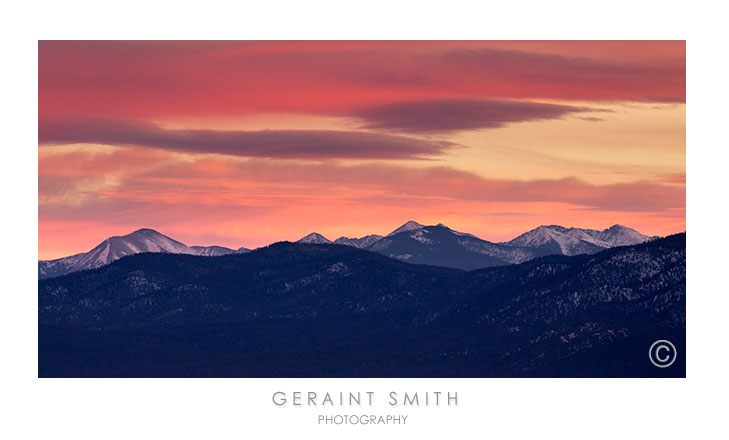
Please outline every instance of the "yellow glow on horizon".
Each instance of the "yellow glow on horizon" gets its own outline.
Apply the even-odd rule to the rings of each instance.
[[[587,121],[571,115],[565,119],[515,124],[497,129],[464,132],[455,137],[455,141],[469,147],[453,151],[447,163],[460,169],[469,170],[485,177],[520,180],[565,178],[573,176],[594,184],[604,184],[656,179],[665,175],[685,173],[685,105],[622,104],[611,107],[612,113],[594,113],[588,115],[598,117],[603,121]]]

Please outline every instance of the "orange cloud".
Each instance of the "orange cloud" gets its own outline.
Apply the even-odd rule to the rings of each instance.
[[[294,240],[314,229],[330,237],[386,233],[409,218],[426,223],[442,222],[490,240],[507,239],[545,222],[599,229],[620,222],[650,234],[667,234],[685,229],[685,41],[485,41],[399,42],[337,41],[202,42],[86,41],[40,41],[39,46],[39,240],[41,258],[58,257],[87,250],[107,236],[150,226],[190,244],[253,247],[284,239]]]
[[[48,225],[66,224],[69,231],[89,222],[103,224],[102,230],[116,229],[118,234],[130,228],[151,227],[166,231],[196,244],[219,244],[234,247],[257,246],[284,239],[294,240],[314,228],[323,233],[352,235],[385,231],[372,229],[374,225],[395,224],[411,218],[469,226],[471,232],[484,230],[484,224],[499,225],[505,229],[486,234],[484,238],[507,238],[548,219],[578,226],[624,223],[634,226],[640,218],[647,227],[646,233],[669,233],[682,229],[685,192],[683,185],[637,182],[625,184],[591,185],[574,178],[549,180],[515,181],[484,178],[471,173],[443,167],[414,168],[376,163],[350,165],[278,160],[232,160],[226,157],[177,157],[173,152],[147,157],[145,168],[127,167],[124,162],[138,153],[133,149],[121,149],[105,157],[96,154],[69,153],[67,159],[80,173],[74,176],[63,164],[64,155],[59,153],[41,159],[39,220],[43,246]],[[88,173],[94,166],[98,171],[98,183]],[[468,219],[483,219],[481,226]],[[112,183],[105,182],[112,175]]]
[[[41,117],[117,117],[141,120],[168,120],[193,115],[218,117],[267,111],[330,114],[340,114],[360,108],[397,102],[459,97],[517,99],[672,101],[685,101],[685,42],[633,42],[621,46],[611,42],[561,42],[548,45],[537,42],[343,42],[157,42],[40,41],[39,46],[39,113]],[[615,55],[620,47],[625,51],[623,56]],[[652,50],[659,52],[665,56],[651,55]]]

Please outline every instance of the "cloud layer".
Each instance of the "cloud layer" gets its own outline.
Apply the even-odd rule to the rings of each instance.
[[[235,131],[211,130],[181,130],[165,129],[148,123],[87,120],[43,120],[39,127],[39,144],[70,144],[83,143],[119,146],[135,146],[156,148],[193,153],[212,153],[251,157],[320,159],[336,158],[351,159],[418,159],[440,154],[453,147],[453,143],[362,131],[287,130]]]
[[[565,203],[587,209],[621,212],[660,212],[684,207],[686,190],[683,185],[643,181],[603,185],[590,184],[575,178],[529,180],[525,181],[487,178],[468,172],[446,167],[411,167],[373,163],[350,165],[257,159],[231,161],[227,158],[213,157],[181,160],[165,154],[145,155],[133,150],[121,149],[111,154],[88,154],[81,152],[54,155],[41,160],[40,197],[54,197],[54,188],[64,188],[68,191],[88,191],[132,200],[140,196],[174,200],[174,195],[165,193],[179,190],[183,199],[230,200],[220,194],[231,191],[236,201],[257,198],[257,194],[271,191],[283,197],[321,196],[328,197],[339,191],[349,199],[381,197],[383,202],[396,200],[405,205],[426,199],[495,202],[546,202]],[[99,181],[96,190],[85,184],[91,169],[94,175],[113,176],[112,181]],[[128,161],[141,156],[146,158],[145,167],[129,168]],[[73,189],[73,177],[79,178],[80,185]],[[75,164],[77,168],[68,167],[69,162]],[[62,177],[68,181],[57,182]]]
[[[387,105],[404,101],[423,101],[467,97],[477,99],[502,99],[685,102],[685,42],[623,42],[617,51],[615,42],[552,42],[553,53],[531,50],[532,45],[501,42],[149,42],[40,41],[39,46],[39,114],[43,117],[67,116],[157,120],[204,115],[215,117],[263,112],[293,112],[343,116],[359,109]]]
[[[133,41],[40,41],[38,46],[39,164],[39,251],[43,259],[88,250],[103,238],[150,226],[190,243],[253,247],[283,239],[296,239],[313,230],[332,236],[386,233],[407,219],[444,224],[495,240],[508,238],[542,223],[601,228],[621,222],[653,235],[685,229],[685,41],[283,41],[239,42]]]
[[[501,127],[509,123],[513,123],[549,119],[557,119],[567,115],[583,112],[598,111],[583,107],[523,101],[460,99],[441,99],[427,101],[401,102],[359,110],[351,113],[364,121],[364,128],[420,133],[442,133],[463,130]]]
[[[425,222],[442,222],[492,240],[507,239],[543,223],[575,224],[586,227],[606,227],[616,223],[625,223],[651,234],[674,232],[684,227],[685,186],[678,184],[664,184],[646,181],[605,185],[590,184],[575,178],[522,181],[484,178],[475,174],[445,167],[416,168],[372,163],[352,165],[272,159],[233,159],[215,156],[181,157],[170,152],[132,147],[115,149],[111,152],[55,152],[42,155],[39,165],[39,216],[41,240],[45,245],[44,259],[88,250],[107,236],[131,231],[140,227],[153,227],[193,244],[212,244],[253,247],[284,239],[294,240],[314,230],[335,238],[341,235],[355,236],[388,232],[409,218]],[[142,161],[138,166],[129,166],[136,161]]]

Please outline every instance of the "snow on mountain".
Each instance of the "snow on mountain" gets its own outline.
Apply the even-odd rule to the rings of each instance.
[[[489,242],[467,234],[452,230],[443,224],[439,224],[435,226],[424,226],[418,229],[405,230],[396,234],[382,238],[366,249],[397,259],[411,263],[460,268],[468,270],[522,262],[537,256],[532,250],[508,246]]]
[[[208,256],[213,256],[229,254],[235,252],[231,249],[218,246],[188,246],[152,229],[143,228],[124,236],[117,236],[109,237],[90,251],[63,258],[38,262],[39,278],[45,278],[63,275],[68,273],[100,267],[110,263],[128,255],[147,252],[175,253]]]
[[[318,233],[313,232],[298,240],[297,243],[314,244],[329,244],[332,242]]]
[[[654,238],[642,234],[632,229],[619,225],[615,225],[602,231],[577,228],[567,228],[555,225],[544,225],[527,232],[504,244],[509,246],[534,248],[539,249],[545,254],[554,253],[565,255],[574,255],[597,252],[601,250],[617,246],[638,244]]]
[[[337,244],[345,245],[357,248],[363,249],[371,245],[382,238],[384,238],[380,235],[372,234],[359,238],[355,238],[341,237],[337,239],[332,243]]]
[[[188,248],[192,251],[194,255],[207,256],[217,256],[230,254],[237,252],[233,250],[225,247],[217,246],[191,246]]]
[[[430,245],[434,243],[432,239],[429,238],[430,232],[429,230],[423,228],[423,229],[414,230],[408,234],[410,238],[414,239],[422,244]]]
[[[591,254],[613,247],[638,244],[656,238],[644,235],[630,228],[618,225],[602,230],[571,228],[555,225],[546,225],[527,232],[506,243],[493,243],[478,238],[470,234],[453,230],[442,224],[434,226],[425,226],[413,221],[409,221],[386,236],[370,235],[359,238],[340,237],[334,243],[372,251],[408,262],[470,269],[523,262],[541,256]],[[72,272],[100,267],[128,255],[145,252],[177,253],[204,256],[216,256],[237,253],[246,253],[251,251],[242,247],[237,250],[219,246],[188,246],[151,229],[144,228],[122,237],[110,237],[88,252],[54,260],[38,262],[39,278],[55,277]],[[318,233],[312,233],[300,239],[298,243],[328,244],[332,242]]]
[[[646,236],[635,230],[621,225],[616,224],[607,229],[598,232],[598,238],[611,245],[612,247],[630,245],[641,243],[650,240],[660,238],[656,236]]]
[[[409,222],[402,226],[402,231],[395,234],[390,234],[365,249],[408,262],[460,268],[469,270],[477,268],[525,262],[538,257],[550,255],[565,255],[592,254],[616,246],[638,244],[653,238],[641,234],[632,229],[617,225],[602,231],[576,228],[568,228],[556,225],[541,226],[505,243],[493,243],[466,233],[455,231],[442,224],[418,227],[415,222]]]
[[[409,221],[404,224],[386,236],[389,237],[395,235],[402,232],[421,229],[425,226],[413,221]]]
[[[585,253],[592,253],[607,247],[604,243],[596,243],[595,239],[582,230],[570,229],[554,225],[542,226],[527,232],[504,244],[508,246],[521,247],[526,247],[540,250],[540,254],[547,255],[551,254],[574,255]]]
[[[356,238],[340,237],[332,243],[346,245],[362,249],[369,247],[383,238],[383,236],[373,234],[360,238]],[[414,221],[409,221],[387,235],[386,237],[390,237],[403,232],[415,231],[415,239],[423,242],[427,242],[426,234],[429,232],[423,229],[427,227]],[[440,222],[437,226],[438,227],[444,228],[456,235],[465,236],[477,238],[471,234],[459,232],[451,229]]]
[[[553,225],[547,226],[543,225],[533,230],[527,232],[513,239],[507,243],[514,246],[535,247],[541,246],[555,240],[564,234],[569,229],[559,226]]]

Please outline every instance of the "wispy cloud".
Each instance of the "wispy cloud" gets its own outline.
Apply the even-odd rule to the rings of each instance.
[[[378,197],[390,204],[395,200],[402,204],[421,203],[423,199],[449,199],[470,202],[496,201],[541,202],[567,203],[584,208],[620,212],[658,212],[685,206],[685,191],[682,186],[657,182],[651,180],[600,185],[588,183],[576,178],[525,180],[492,179],[469,172],[447,167],[409,167],[374,163],[354,165],[327,163],[303,163],[294,161],[254,159],[233,162],[228,159],[210,157],[193,160],[171,160],[162,156],[142,170],[114,165],[114,161],[92,155],[87,158],[73,152],[66,160],[77,164],[89,160],[89,166],[108,167],[97,171],[101,174],[114,177],[115,186],[112,191],[99,191],[103,196],[143,200],[155,199],[163,203],[165,199],[199,203],[238,203],[245,200],[262,199],[316,197],[344,197],[352,201],[361,196],[371,201]],[[46,159],[54,162],[47,164],[41,161],[42,171],[40,177],[41,189],[58,186],[53,180],[51,185],[46,185],[45,180],[53,178],[63,166],[62,154]],[[117,159],[123,162],[125,155],[134,156],[134,151],[116,154]],[[41,192],[41,196],[52,196],[53,192]]]
[[[147,42],[41,41],[39,45],[39,112],[41,116],[106,117],[151,120],[203,115],[218,116],[247,114],[253,112],[294,112],[324,115],[344,115],[358,109],[401,102],[436,100],[462,96],[485,99],[685,102],[685,42],[636,42],[621,49],[627,54],[609,60],[567,55],[571,51],[598,56],[608,50],[615,52],[612,42],[560,42],[558,55],[510,49],[500,42],[260,42]],[[652,46],[661,56],[650,56]]]
[[[432,100],[394,103],[354,111],[352,115],[364,120],[364,128],[373,129],[382,129],[402,132],[425,133],[442,133],[455,131],[488,128],[497,128],[512,123],[550,119],[558,119],[564,116],[577,113],[603,111],[584,107],[525,101],[488,100],[452,98]]]
[[[149,123],[91,120],[43,120],[39,125],[39,143],[44,144],[64,144],[87,143],[121,146],[147,147],[192,153],[212,153],[251,157],[321,159],[335,158],[350,159],[403,159],[424,158],[441,154],[456,145],[451,142],[420,139],[402,136],[364,131],[292,130],[229,131],[223,130],[183,130],[165,129]]]

